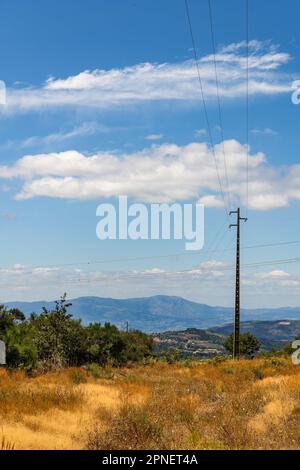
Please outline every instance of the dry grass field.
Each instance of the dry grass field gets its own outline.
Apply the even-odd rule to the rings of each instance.
[[[102,370],[93,376],[84,370],[74,369],[28,378],[22,372],[10,373],[0,369],[0,412],[1,416],[0,445],[3,449],[189,449],[300,449],[300,367],[292,365],[290,359],[274,359],[243,360],[235,363],[231,361],[183,364],[156,363],[148,366],[136,366],[124,369]]]

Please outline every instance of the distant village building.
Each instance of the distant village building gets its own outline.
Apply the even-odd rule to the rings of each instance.
[[[6,347],[4,342],[2,341],[0,341],[0,365],[5,365],[6,363]]]

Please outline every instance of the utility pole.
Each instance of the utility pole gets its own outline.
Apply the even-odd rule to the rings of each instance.
[[[235,300],[235,308],[234,329],[233,352],[233,359],[239,359],[240,355],[240,221],[245,221],[249,220],[240,216],[240,207],[235,211],[231,211],[228,215],[237,214],[237,220],[236,224],[230,224],[229,228],[233,227],[237,227],[237,234],[236,257],[236,277]]]

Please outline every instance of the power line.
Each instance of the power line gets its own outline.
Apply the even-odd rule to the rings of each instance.
[[[201,256],[214,253],[218,253],[231,252],[235,250],[231,248],[221,249],[214,249],[211,243],[211,248],[207,250],[198,253],[192,252],[182,252],[174,253],[167,255],[158,255],[139,257],[118,258],[97,260],[91,261],[80,261],[67,263],[36,265],[28,265],[23,267],[26,269],[49,268],[56,268],[78,266],[86,266],[100,264],[105,264],[125,262],[136,261],[152,260],[159,259],[165,259],[181,257],[186,256]],[[272,243],[268,243],[244,246],[241,246],[241,251],[254,249],[274,247],[285,246],[300,244],[300,240],[293,241],[284,241]],[[220,240],[219,241],[220,230],[223,228],[224,224],[221,225],[217,233],[218,237],[215,241],[219,240],[218,243],[214,243],[216,248],[219,244]],[[11,269],[11,266],[5,266],[0,269]]]
[[[211,147],[211,151],[213,156],[217,175],[218,181],[220,188],[220,192],[223,200],[224,208],[227,215],[228,210],[229,211],[227,207],[221,179],[220,177],[216,155],[213,141],[211,128],[209,120],[206,102],[204,94],[202,79],[199,64],[199,58],[197,52],[195,39],[191,20],[188,0],[185,0],[185,7],[191,38],[194,57],[201,94],[202,101],[205,118],[208,132],[209,139]]]
[[[211,0],[208,0],[208,5],[210,22],[211,36],[213,52],[214,65],[217,96],[218,106],[219,122],[221,135],[222,145],[224,164],[224,169],[228,195],[228,205],[230,210],[231,204],[230,190],[227,166],[225,148],[224,140],[224,136],[223,119],[221,109],[220,91],[216,59],[216,47],[214,29],[213,16],[212,9]]]
[[[222,223],[221,224],[218,230],[215,235],[215,236],[210,244],[209,248],[205,251],[204,255],[205,255],[203,260],[204,262],[210,257],[211,253],[213,253],[216,251],[220,244],[223,240],[223,231],[227,222],[227,214],[226,217]]]
[[[245,264],[244,267],[256,267],[273,265],[284,264],[289,264],[296,263],[300,262],[300,258],[286,258],[288,259],[283,259],[271,260],[263,262],[259,262],[255,263]]]
[[[270,260],[258,262],[250,263],[241,265],[242,268],[253,268],[269,266],[287,264],[299,263],[300,262],[300,258],[296,258],[292,258],[280,259]],[[236,268],[233,266],[226,266],[221,269],[227,270],[228,269],[230,270]]]
[[[245,0],[246,2],[246,153],[247,151],[246,160],[246,211],[248,215],[249,201],[249,0]]]

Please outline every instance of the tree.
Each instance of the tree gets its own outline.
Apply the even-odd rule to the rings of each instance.
[[[248,332],[247,332],[240,335],[240,351],[241,355],[249,358],[253,358],[258,352],[260,348],[261,345],[259,341],[255,336]],[[232,333],[225,341],[224,346],[228,353],[232,355],[233,353],[233,346],[234,336]]]
[[[56,367],[74,366],[80,364],[80,354],[82,351],[84,340],[84,332],[80,320],[74,320],[67,310],[71,304],[66,302],[66,293],[60,300],[55,303],[55,308],[50,311],[43,307],[43,313],[39,316],[31,316],[30,320],[34,328],[33,342],[38,351],[38,359],[49,367]]]
[[[87,350],[87,362],[94,362],[102,365],[106,365],[109,362],[117,366],[126,364],[129,361],[140,361],[152,354],[152,345],[153,341],[151,337],[143,333],[136,331],[120,332],[116,326],[106,323],[102,327],[99,323],[95,323],[89,325],[85,330]]]
[[[6,345],[6,360],[9,367],[21,367],[25,369],[31,369],[36,366],[37,352],[32,342],[31,329],[29,325],[26,321],[25,316],[20,310],[15,308],[10,309],[0,304],[0,339],[4,341]]]
[[[6,336],[7,331],[15,325],[25,320],[25,316],[24,315],[20,310],[15,308],[11,309],[7,309],[4,305],[0,305],[0,339],[5,339],[5,334]]]
[[[16,368],[22,368],[26,370],[30,370],[36,367],[37,363],[38,355],[37,349],[33,343],[32,338],[33,338],[31,325],[26,321],[22,322],[22,323],[15,325],[7,331],[5,339],[6,347],[6,360],[9,367]]]
[[[126,333],[124,331],[121,336],[124,338],[126,346],[126,361],[131,361],[136,362],[141,361],[146,358],[148,358],[153,355],[153,337],[139,331],[135,330],[134,331],[130,331]]]
[[[116,326],[106,323],[102,327],[100,323],[92,323],[85,330],[87,350],[87,362],[94,362],[105,366],[108,362],[112,362],[120,365],[122,354],[125,348],[125,343],[122,339],[119,331]]]

